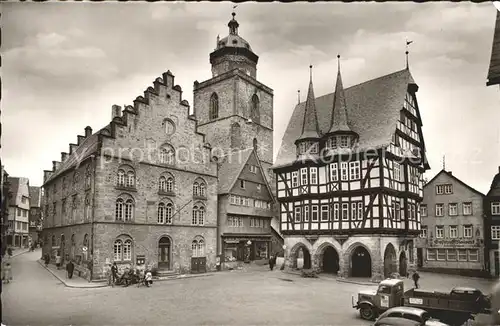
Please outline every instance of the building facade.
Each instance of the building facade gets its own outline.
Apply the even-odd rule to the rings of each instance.
[[[1,165],[1,174],[0,178],[1,186],[1,206],[0,210],[1,218],[1,253],[2,257],[3,257],[8,246],[12,246],[12,236],[13,230],[8,226],[12,223],[9,223],[9,216],[10,206],[9,204],[10,198],[9,194],[10,190],[10,185],[8,181],[8,174],[5,170],[3,165]]]
[[[489,272],[492,277],[500,277],[500,254],[499,256],[500,248],[500,173],[500,165],[499,169],[493,180],[489,191],[484,199],[485,229],[485,255]]]
[[[29,225],[29,239],[34,243],[38,243],[41,239],[40,235],[42,230],[43,221],[42,204],[42,187],[29,186],[30,200]]]
[[[201,83],[195,82],[194,93],[194,114],[190,114],[190,105],[182,96],[182,88],[174,83],[174,75],[169,71],[155,79],[152,86],[134,100],[134,106],[113,106],[110,123],[95,133],[87,126],[84,136],[78,136],[77,143],[69,145],[69,153],[61,153],[61,160],[53,162],[52,170],[44,172],[44,252],[52,256],[61,255],[64,260],[75,260],[77,274],[90,279],[103,278],[106,262],[117,262],[120,270],[143,264],[158,269],[160,273],[194,273],[215,270],[218,263],[217,256],[222,256],[222,244],[219,228],[222,217],[227,222],[228,197],[233,190],[220,196],[220,183],[228,184],[228,174],[218,170],[224,169],[224,159],[233,152],[249,148],[255,152],[252,165],[259,166],[259,175],[264,173],[261,166],[272,162],[272,91],[255,80],[257,58],[237,32],[238,24],[233,16],[228,37],[217,42],[217,48],[210,56],[214,78]],[[258,208],[246,214],[248,222],[253,221],[255,236],[269,235],[268,222],[264,228],[260,221],[271,218]],[[250,178],[247,184],[257,187],[257,183],[268,186],[266,177],[258,181]],[[260,197],[250,192],[255,205],[268,205],[260,202]],[[239,168],[248,163],[241,161]],[[245,178],[244,174],[232,177]]]
[[[7,236],[7,243],[11,243],[12,246],[19,247],[27,247],[29,243],[29,213],[30,209],[29,184],[28,178],[9,177],[8,180],[10,187],[9,209],[8,228],[13,231]]]
[[[417,242],[417,259],[419,269],[447,273],[455,273],[463,275],[483,275],[485,270],[484,247],[484,241],[485,237],[484,230],[483,203],[484,195],[466,184],[453,175],[450,171],[442,170],[424,186],[424,198],[420,208],[422,228],[420,238]]]
[[[297,268],[297,256],[303,255],[303,268],[335,273],[343,277],[355,276],[372,278],[375,282],[394,273],[406,274],[415,262],[414,238],[420,233],[419,205],[422,199],[422,173],[429,168],[426,160],[422,126],[416,95],[418,88],[408,69],[397,72],[344,89],[339,66],[335,92],[315,98],[311,78],[306,102],[297,105],[289,122],[274,167],[280,214],[281,231],[285,239],[286,253],[286,263],[289,268]]]

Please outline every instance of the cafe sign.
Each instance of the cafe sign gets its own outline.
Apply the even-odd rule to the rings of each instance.
[[[454,238],[450,239],[434,239],[433,243],[432,244],[433,246],[452,247],[463,247],[478,246],[478,241],[475,240],[477,239],[467,238]]]

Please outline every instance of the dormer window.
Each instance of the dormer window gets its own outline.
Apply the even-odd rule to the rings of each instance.
[[[298,144],[298,155],[311,154],[318,154],[319,152],[319,146],[318,142],[314,141],[303,141]]]
[[[340,147],[345,148],[349,147],[349,137],[347,136],[340,136]]]
[[[315,142],[311,144],[309,152],[312,154],[316,154],[320,151],[318,151],[319,147],[317,142]]]
[[[326,145],[328,149],[332,149],[332,150],[337,148],[337,140],[336,136],[332,136],[334,137],[330,137],[327,141],[327,145]]]

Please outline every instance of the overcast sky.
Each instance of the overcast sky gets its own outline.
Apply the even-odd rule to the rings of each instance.
[[[309,64],[314,64],[314,84],[316,96],[332,92],[335,84],[337,54],[342,55],[342,74],[345,87],[403,69],[405,65],[405,39],[413,40],[410,46],[410,70],[420,88],[417,95],[424,125],[423,129],[431,170],[425,176],[431,179],[442,167],[442,157],[446,154],[446,169],[479,191],[486,193],[500,163],[500,89],[485,86],[490,56],[496,11],[491,3],[399,3],[327,4],[323,3],[267,4],[243,3],[236,8],[240,35],[246,39],[259,57],[258,80],[274,89],[274,151],[276,155],[289,118],[297,101],[297,89],[301,90],[303,101],[308,87]],[[209,55],[214,49],[217,35],[227,36],[232,3],[218,3],[2,3],[2,73],[3,77],[2,112],[2,162],[10,175],[29,177],[31,185],[42,185],[43,169],[52,169],[52,160],[60,160],[60,152],[68,152],[68,143],[76,143],[77,134],[83,134],[85,126],[90,125],[96,131],[110,122],[112,104],[129,104],[166,70],[171,70],[183,91],[183,97],[192,103],[192,85],[195,80],[202,81],[211,78]]]

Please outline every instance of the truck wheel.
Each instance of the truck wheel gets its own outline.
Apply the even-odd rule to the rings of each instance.
[[[373,319],[375,314],[372,307],[368,306],[364,306],[360,308],[360,314],[361,318],[367,320],[371,320]]]

